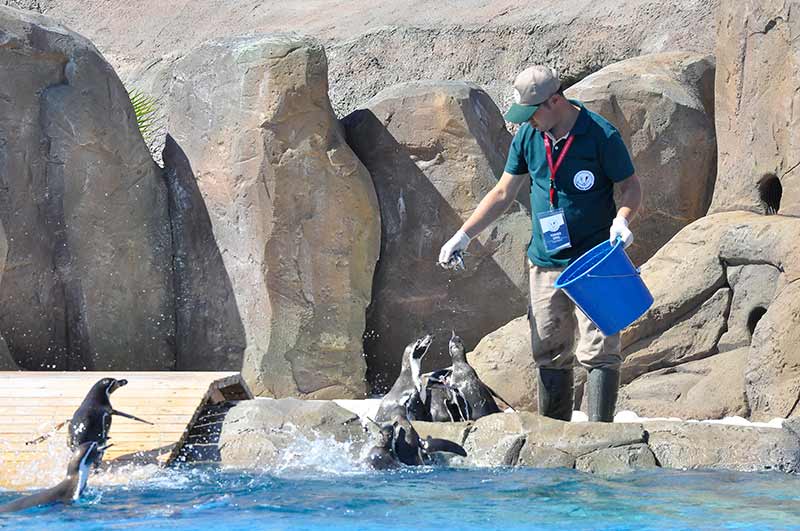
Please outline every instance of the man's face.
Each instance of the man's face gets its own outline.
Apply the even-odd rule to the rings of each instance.
[[[549,99],[542,103],[532,117],[530,118],[529,123],[535,128],[540,131],[548,131],[554,127],[558,122],[558,115],[555,103],[556,96],[551,96]]]

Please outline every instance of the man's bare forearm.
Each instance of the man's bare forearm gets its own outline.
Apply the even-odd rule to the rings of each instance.
[[[503,214],[513,203],[522,185],[529,177],[525,175],[512,175],[504,173],[499,183],[491,191],[487,193],[461,228],[471,239],[475,237]]]
[[[620,184],[621,191],[617,216],[624,217],[629,223],[637,213],[642,201],[642,191],[640,182],[637,176],[633,175]]]

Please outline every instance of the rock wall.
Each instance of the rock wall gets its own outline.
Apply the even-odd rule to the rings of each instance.
[[[381,90],[397,83],[428,79],[471,80],[484,88],[503,110],[512,102],[511,82],[517,73],[533,62],[548,62],[574,81],[609,64],[642,54],[679,50],[711,54],[714,47],[714,14],[720,1],[652,0],[580,0],[568,3],[558,0],[511,4],[504,0],[472,1],[466,9],[460,0],[414,0],[400,4],[391,1],[331,0],[323,8],[313,3],[279,0],[254,4],[244,1],[194,0],[190,10],[180,3],[140,0],[134,3],[112,0],[99,4],[92,0],[38,0],[39,9],[94,41],[126,81],[159,97],[167,92],[172,64],[207,40],[265,32],[299,31],[324,41],[330,61],[331,99],[339,117],[350,113]],[[35,4],[32,0],[14,0],[23,5]]]
[[[114,71],[89,41],[46,18],[3,7],[0,11],[0,92],[0,216],[8,238],[8,254],[0,295],[0,330],[16,362],[24,369],[97,370],[161,370],[174,368],[175,360],[170,230],[164,182],[139,133],[128,95]]]
[[[429,332],[437,336],[422,366],[431,370],[450,364],[446,346],[454,329],[470,349],[483,336],[525,310],[527,302],[527,270],[525,266],[525,249],[530,238],[531,225],[525,189],[509,211],[471,243],[465,258],[467,270],[462,272],[445,271],[436,264],[440,248],[456,231],[502,174],[510,139],[500,113],[487,94],[475,85],[461,82],[418,82],[397,85],[378,94],[360,110],[343,119],[349,144],[365,164],[375,184],[381,210],[382,242],[380,261],[375,275],[364,343],[373,387],[385,390],[392,385],[399,371],[401,355],[407,343]]]
[[[736,212],[708,216],[685,228],[642,268],[642,276],[657,301],[646,314],[623,333],[623,346],[626,357],[622,371],[623,382],[627,383],[646,373],[713,356],[733,346],[746,349],[743,372],[748,407],[754,420],[769,420],[774,417],[787,417],[795,414],[800,393],[800,364],[796,352],[799,293],[795,283],[799,275],[796,239],[800,224],[796,218]]]
[[[187,156],[171,136],[167,134],[162,159],[165,165],[164,176],[167,183],[173,242],[173,257],[176,327],[176,370],[190,370],[237,371],[241,369],[246,345],[245,333],[232,285],[214,235],[211,220]]]
[[[631,227],[635,235],[634,244],[627,251],[635,263],[642,264],[687,224],[705,215],[711,200],[716,174],[716,146],[714,128],[714,57],[680,52],[640,56],[610,65],[583,79],[565,92],[567,96],[584,102],[588,108],[612,122],[619,130],[631,154],[644,194],[642,206]]]
[[[800,80],[800,39],[800,22],[789,14],[799,7],[795,1],[786,2],[775,0],[724,0],[717,13],[717,29],[716,125],[719,148],[719,169],[716,189],[711,208],[712,212],[746,210],[762,213],[777,213],[796,216],[800,214],[800,116],[794,111],[799,102],[796,89]]]
[[[298,35],[271,35],[208,42],[176,64],[169,95],[168,130],[190,160],[235,297],[246,340],[242,373],[258,395],[344,398],[363,396],[365,391],[362,341],[365,313],[380,242],[380,220],[374,188],[366,170],[347,146],[328,99],[327,62],[321,45]]]
[[[0,336],[0,370],[15,370],[18,368],[9,351],[4,339]],[[7,238],[0,222],[0,283],[2,279],[2,274],[5,268],[8,245]]]

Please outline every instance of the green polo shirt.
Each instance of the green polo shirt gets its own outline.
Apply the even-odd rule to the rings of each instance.
[[[527,253],[532,262],[541,267],[564,267],[585,252],[609,237],[609,230],[617,211],[613,196],[613,184],[634,175],[634,167],[627,149],[617,129],[605,119],[587,109],[579,101],[569,100],[580,108],[580,113],[570,133],[575,138],[556,174],[556,207],[564,210],[571,246],[551,254],[545,250],[542,232],[535,214],[550,210],[550,178],[542,132],[538,131],[528,123],[522,125],[513,139],[504,172],[514,175],[531,174],[530,198],[533,224],[532,237]],[[553,162],[557,161],[567,141],[560,140],[553,151]]]

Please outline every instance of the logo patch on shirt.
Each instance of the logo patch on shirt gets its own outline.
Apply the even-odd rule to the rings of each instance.
[[[574,185],[578,190],[583,191],[589,190],[593,186],[595,182],[595,178],[594,174],[590,171],[586,170],[582,170],[575,174],[574,179]]]

